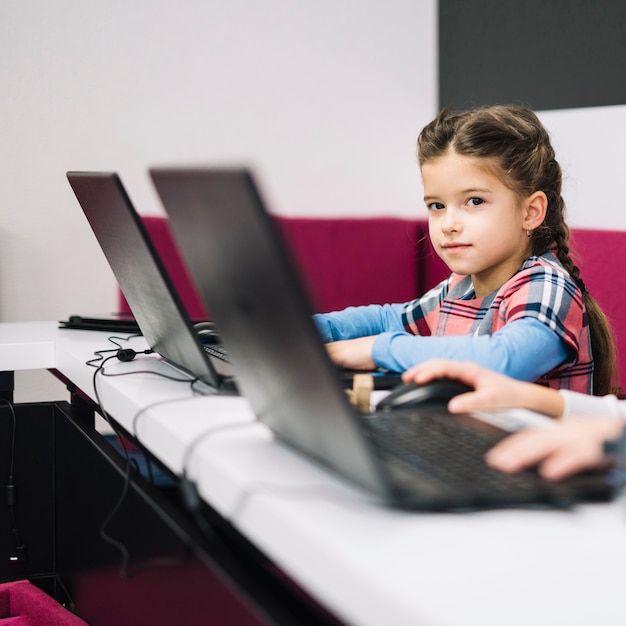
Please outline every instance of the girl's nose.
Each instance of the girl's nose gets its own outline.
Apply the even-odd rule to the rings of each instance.
[[[442,232],[447,233],[457,232],[461,230],[462,225],[460,221],[460,217],[458,212],[451,208],[447,208],[442,218],[441,226]]]

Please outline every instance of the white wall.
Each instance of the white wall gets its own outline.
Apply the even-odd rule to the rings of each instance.
[[[150,165],[244,163],[255,167],[273,211],[290,214],[412,214],[423,209],[414,149],[417,132],[436,112],[436,0],[199,0],[53,0],[1,0],[0,11],[0,321],[58,320],[74,313],[99,313],[116,309],[117,286],[64,176],[67,169],[118,170],[140,213],[162,212],[145,172]],[[16,400],[39,400],[66,393],[43,371],[16,375]]]
[[[146,174],[149,165],[246,163],[255,167],[274,211],[293,214],[411,214],[422,210],[414,147],[418,132],[436,111],[436,2],[407,0],[233,0],[125,1],[54,0],[3,0],[0,4],[0,173],[0,321],[55,319],[74,313],[104,312],[116,308],[115,283],[64,176],[67,169],[118,170],[140,213],[161,211]]]
[[[624,208],[622,183],[626,174],[626,158],[623,153],[623,148],[626,144],[626,105],[559,110],[540,112],[539,116],[550,133],[557,158],[563,170],[563,195],[567,208],[567,221],[570,226],[595,229],[626,230],[626,212]]]

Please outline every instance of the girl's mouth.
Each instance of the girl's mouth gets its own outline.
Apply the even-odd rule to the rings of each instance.
[[[442,244],[442,248],[448,253],[452,254],[459,253],[471,247],[471,244],[462,243],[458,242],[451,242]]]

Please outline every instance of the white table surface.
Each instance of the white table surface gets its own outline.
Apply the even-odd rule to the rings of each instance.
[[[108,362],[107,373],[135,373],[127,376],[98,376],[97,383],[104,408],[173,471],[180,473],[187,458],[187,471],[207,501],[318,600],[351,625],[503,626],[626,625],[626,602],[622,600],[626,559],[626,503],[621,499],[609,504],[587,504],[568,511],[534,510],[509,510],[456,514],[407,513],[384,508],[366,494],[275,441],[269,431],[255,420],[245,398],[193,395],[188,383],[169,381],[147,370],[180,377],[179,373],[154,355],[143,355],[128,363]],[[105,333],[53,329],[41,326],[41,347],[46,356],[32,360],[50,368],[50,341],[54,344],[54,366],[93,398],[93,368],[84,365],[96,350],[112,348]],[[129,343],[136,350],[144,349],[143,338]],[[10,369],[6,355],[0,357],[1,369]],[[0,340],[12,329],[0,324]],[[17,345],[15,326],[9,346]]]
[[[15,323],[0,323],[0,371],[39,369],[49,369],[55,367],[55,344],[57,329],[57,322],[17,322]]]

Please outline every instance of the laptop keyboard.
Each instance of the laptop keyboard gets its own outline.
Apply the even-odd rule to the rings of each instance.
[[[471,484],[478,474],[482,478],[488,468],[483,458],[486,451],[496,443],[501,437],[473,431],[456,423],[451,416],[433,414],[422,411],[418,414],[411,411],[395,411],[376,415],[368,420],[371,436],[375,441],[376,447],[385,462],[400,463],[408,468],[418,470],[446,482],[452,481],[462,485]],[[501,473],[493,471],[496,476]]]
[[[209,355],[221,360],[227,363],[230,363],[227,351],[223,344],[203,344],[203,348],[205,352]]]
[[[449,491],[452,499],[458,499],[458,494],[467,494],[468,502],[493,501],[507,502],[542,501],[562,504],[568,499],[567,482],[552,483],[542,480],[533,469],[513,474],[506,474],[491,468],[485,463],[484,453],[508,434],[469,416],[453,416],[442,410],[438,412],[425,409],[387,412],[364,418],[368,425],[366,432],[387,474],[393,481],[400,492],[427,494],[431,489],[434,496]],[[594,475],[591,479],[583,480],[581,487],[607,491],[600,476]]]

